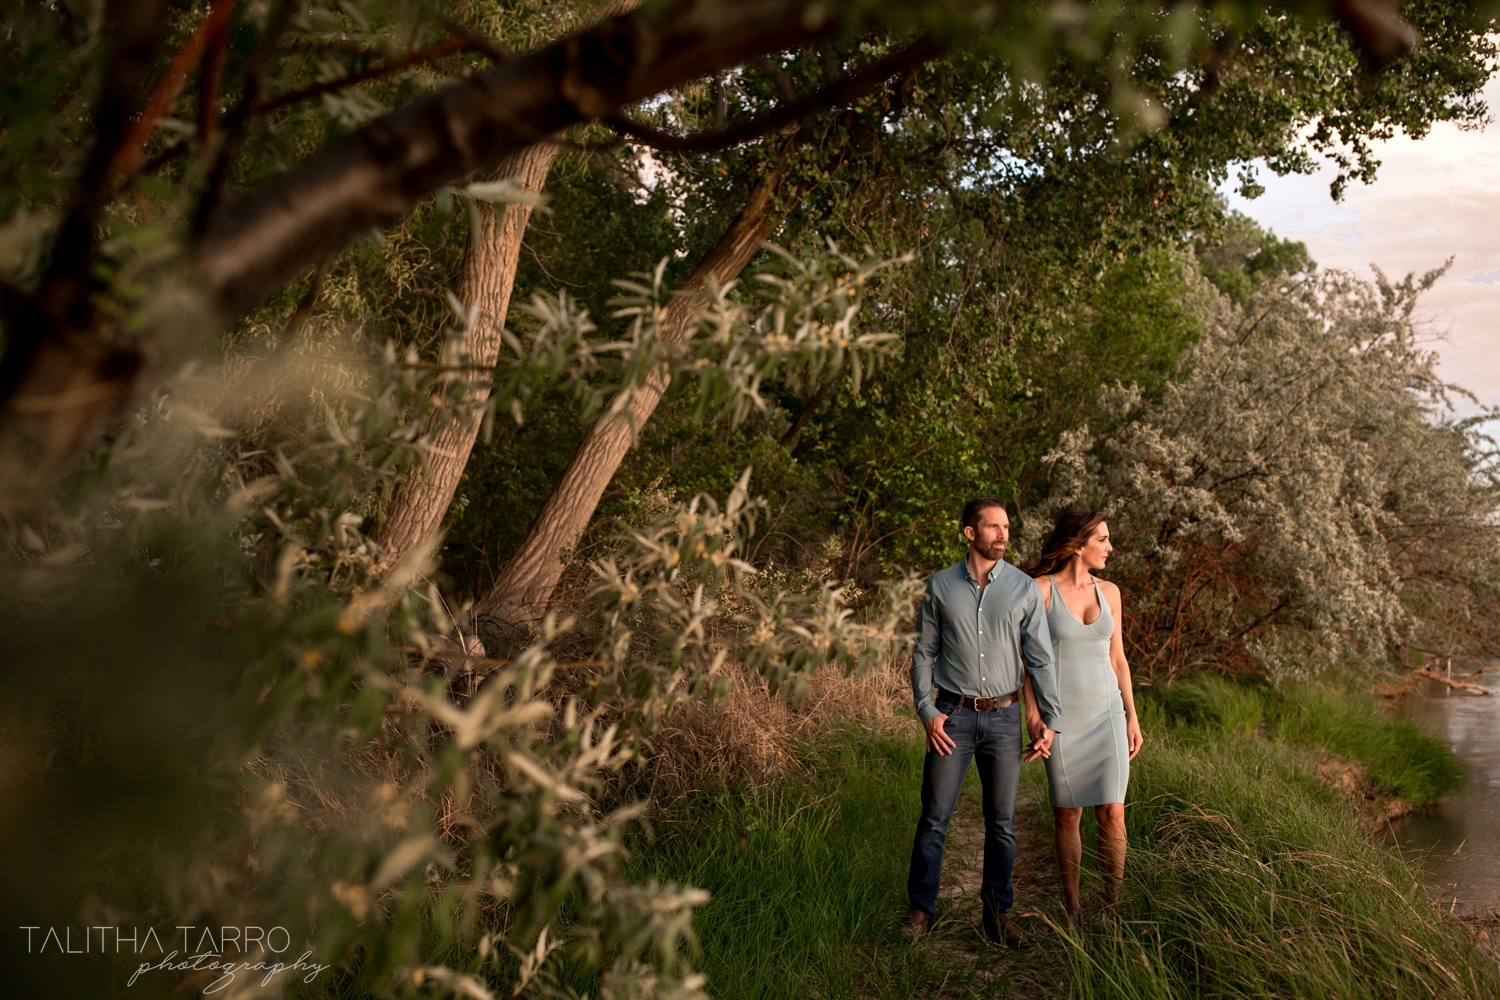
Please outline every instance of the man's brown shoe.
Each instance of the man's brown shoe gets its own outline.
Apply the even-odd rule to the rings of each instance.
[[[1009,912],[995,914],[987,911],[982,914],[981,928],[984,936],[994,944],[1004,943],[1011,949],[1021,950],[1027,947],[1018,928],[1012,920]]]
[[[911,911],[901,929],[902,936],[909,940],[913,940],[926,934],[930,933],[932,922],[926,913],[918,908]]]

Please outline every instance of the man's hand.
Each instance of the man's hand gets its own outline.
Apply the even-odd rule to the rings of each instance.
[[[929,751],[942,755],[947,755],[953,753],[956,744],[945,732],[945,726],[948,716],[944,715],[938,715],[926,720],[925,725],[927,747]]]
[[[1030,731],[1035,732],[1040,732],[1040,736],[1033,740],[1023,759],[1027,762],[1035,761],[1040,758],[1050,757],[1050,748],[1056,733],[1038,722],[1038,728]]]

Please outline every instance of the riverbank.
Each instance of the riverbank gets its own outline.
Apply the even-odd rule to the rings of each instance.
[[[1488,670],[1454,673],[1454,677],[1492,692],[1487,696],[1420,678],[1394,702],[1395,710],[1450,746],[1470,776],[1464,789],[1396,825],[1392,837],[1404,847],[1426,857],[1428,889],[1442,896],[1451,913],[1500,930],[1500,696],[1500,670],[1491,664]]]
[[[1117,909],[1102,913],[1092,876],[1084,883],[1093,917],[1081,932],[1062,931],[1051,865],[1044,776],[1039,765],[1024,771],[1017,909],[1035,947],[1018,954],[990,946],[976,934],[977,906],[963,880],[978,862],[977,782],[970,776],[951,843],[943,924],[932,940],[913,946],[900,939],[906,866],[920,783],[921,755],[915,727],[869,729],[832,720],[798,748],[799,766],[788,777],[686,796],[668,811],[653,843],[638,845],[631,875],[694,884],[713,894],[694,922],[711,993],[724,998],[976,996],[1173,997],[1211,996],[1370,997],[1425,995],[1489,998],[1500,994],[1500,964],[1477,932],[1439,912],[1422,889],[1420,869],[1369,835],[1372,788],[1388,801],[1418,802],[1447,790],[1462,772],[1444,746],[1372,703],[1309,689],[1274,694],[1207,681],[1142,705],[1148,743],[1134,766],[1128,819],[1132,851],[1124,899]],[[1349,789],[1349,768],[1359,769],[1359,795]]]

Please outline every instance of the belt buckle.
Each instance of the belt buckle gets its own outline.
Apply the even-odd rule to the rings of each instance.
[[[974,711],[987,712],[996,710],[998,706],[998,699],[994,697],[976,697],[973,701]]]

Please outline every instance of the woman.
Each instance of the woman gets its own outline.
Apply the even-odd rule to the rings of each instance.
[[[1119,624],[1122,620],[1120,588],[1091,574],[1103,569],[1112,549],[1103,513],[1076,510],[1061,517],[1030,574],[1041,586],[1054,648],[1061,713],[1058,732],[1048,751],[1033,752],[1027,759],[1045,756],[1055,822],[1055,843],[1068,915],[1076,923],[1082,919],[1079,884],[1082,851],[1080,825],[1083,809],[1093,805],[1099,828],[1098,853],[1105,872],[1110,902],[1115,902],[1124,870],[1126,843],[1124,804],[1130,762],[1142,744]],[[1029,732],[1041,733],[1043,724],[1027,677],[1026,701]]]

